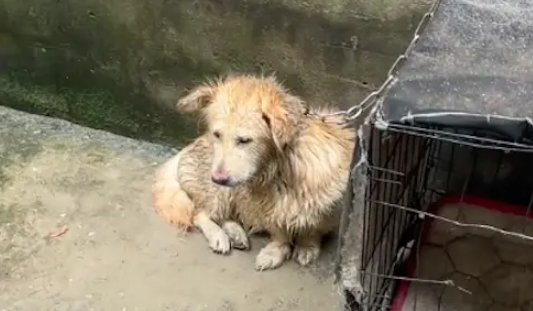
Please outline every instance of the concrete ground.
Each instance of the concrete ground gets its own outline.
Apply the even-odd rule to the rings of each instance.
[[[254,257],[264,241],[256,240],[250,253],[236,252],[226,257],[212,253],[201,236],[195,232],[184,237],[160,220],[151,209],[149,188],[154,167],[173,152],[167,148],[80,127],[63,121],[26,114],[0,107],[0,311],[90,310],[121,311],[131,310],[216,311],[220,310],[257,311],[340,310],[340,297],[332,280],[332,252],[326,253],[316,266],[304,270],[291,261],[276,271],[256,272],[253,267]]]

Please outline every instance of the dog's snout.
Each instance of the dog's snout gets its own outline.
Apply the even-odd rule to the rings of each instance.
[[[218,170],[220,171],[216,171],[212,174],[211,178],[214,183],[225,186],[226,185],[228,185],[229,181],[229,176],[227,172],[222,171]]]

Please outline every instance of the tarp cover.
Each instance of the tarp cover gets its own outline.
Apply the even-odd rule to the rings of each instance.
[[[391,85],[383,99],[379,118],[389,124],[428,125],[436,125],[496,131],[496,134],[505,135],[505,139],[516,142],[529,143],[533,140],[533,26],[533,0],[442,0],[438,9],[397,75],[397,81]]]

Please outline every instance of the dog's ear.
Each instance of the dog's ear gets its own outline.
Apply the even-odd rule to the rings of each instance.
[[[178,111],[185,113],[192,113],[204,108],[211,103],[214,95],[214,87],[208,84],[204,84],[195,88],[185,96],[178,100],[176,107]]]
[[[300,123],[306,110],[303,100],[295,96],[285,93],[282,94],[281,102],[265,102],[263,106],[263,118],[270,128],[275,145],[281,151],[288,145],[292,143],[298,134]]]

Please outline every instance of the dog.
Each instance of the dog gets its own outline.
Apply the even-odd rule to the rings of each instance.
[[[319,257],[322,237],[332,231],[337,223],[338,208],[347,185],[351,159],[356,137],[354,129],[345,127],[337,123],[342,117],[334,117],[325,122],[315,114],[332,112],[325,109],[311,113],[302,99],[292,94],[273,76],[229,75],[198,86],[178,101],[177,110],[184,113],[199,113],[206,128],[204,133],[157,169],[152,190],[154,210],[166,221],[184,230],[195,227],[203,233],[211,249],[217,253],[228,254],[232,248],[246,250],[250,248],[249,233],[263,231],[270,235],[269,243],[256,255],[255,266],[257,270],[275,269],[291,257],[300,265],[307,266]]]

